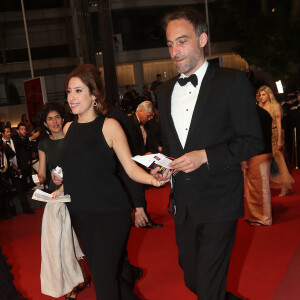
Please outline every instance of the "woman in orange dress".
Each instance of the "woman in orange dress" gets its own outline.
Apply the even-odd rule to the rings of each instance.
[[[279,174],[271,178],[271,183],[270,181],[271,188],[278,188],[282,190],[279,196],[284,196],[288,194],[292,187],[292,185],[295,181],[289,172],[282,152],[283,144],[282,129],[281,124],[282,114],[282,110],[280,104],[276,100],[274,95],[271,89],[267,86],[261,86],[258,90],[258,94],[259,106],[266,110],[270,114],[272,118],[272,154],[275,161],[277,165],[279,170]]]
[[[242,163],[242,168],[244,172],[245,209],[245,220],[248,221],[250,226],[255,226],[272,225],[272,208],[271,201],[270,180],[272,156],[272,145],[271,141],[272,131],[272,118],[266,110],[257,105],[257,112],[260,120],[265,146],[265,147],[261,154],[257,155]]]

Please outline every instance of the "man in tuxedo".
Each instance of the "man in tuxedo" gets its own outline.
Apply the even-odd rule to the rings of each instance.
[[[136,111],[130,118],[131,124],[131,128],[128,132],[127,137],[131,152],[133,156],[138,155],[143,155],[158,151],[158,149],[154,149],[154,143],[149,139],[150,133],[146,126],[149,121],[153,119],[154,116],[153,105],[151,101],[144,101],[138,105]],[[137,227],[150,228],[159,228],[163,226],[162,224],[157,224],[151,220],[147,212],[146,208],[146,204],[144,192],[144,186],[139,184],[143,191],[143,195],[140,199],[135,201],[143,205],[136,206],[135,219],[135,223]],[[134,194],[130,197],[133,198]],[[141,195],[141,193],[138,194]]]
[[[283,113],[282,126],[284,130],[284,136],[287,160],[288,166],[292,168],[293,167],[298,166],[299,168],[300,163],[299,158],[300,160],[300,93],[299,91],[296,98],[292,95],[293,98],[281,104],[282,105]],[[294,128],[296,128],[296,133],[295,146],[294,144]],[[294,149],[296,150],[293,156]]]
[[[204,48],[208,41],[207,26],[201,15],[194,9],[186,8],[166,15],[164,19],[167,43],[170,55],[180,74],[158,87],[158,100],[163,138],[163,153],[176,159],[171,163],[172,168],[181,171],[172,178],[173,187],[171,192],[177,244],[179,251],[179,262],[184,271],[185,284],[201,299],[219,300],[239,298],[226,291],[226,280],[230,257],[235,238],[238,218],[243,217],[243,178],[240,163],[261,152],[264,147],[261,130],[255,107],[255,100],[251,86],[245,74],[236,70],[216,67],[206,61],[204,55]],[[163,176],[156,175],[162,179],[167,175],[167,171]]]
[[[34,149],[35,145],[33,141],[39,136],[39,132],[33,133],[29,139],[26,135],[27,132],[25,124],[20,123],[17,128],[18,134],[12,140],[11,135],[11,131],[9,127],[4,128],[2,135],[2,139],[5,144],[6,142],[6,153],[9,160],[9,167],[7,173],[16,188],[20,201],[22,208],[24,213],[29,214],[33,214],[34,212],[31,208],[26,194],[27,190],[27,180],[31,173],[30,171],[31,157],[32,150]]]

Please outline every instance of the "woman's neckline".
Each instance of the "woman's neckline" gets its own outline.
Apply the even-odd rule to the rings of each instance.
[[[55,139],[57,138],[51,138],[53,137],[49,136],[49,139],[53,141],[58,141],[64,139],[64,137],[59,138]],[[52,136],[53,136],[53,135],[52,134]]]
[[[78,124],[83,125],[87,125],[93,123],[98,117],[98,115],[96,115],[96,116],[93,120],[86,122],[79,122],[77,119],[76,122]]]

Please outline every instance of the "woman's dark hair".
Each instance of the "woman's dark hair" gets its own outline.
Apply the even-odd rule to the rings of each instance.
[[[171,21],[182,19],[186,20],[193,25],[195,32],[198,37],[204,32],[208,35],[208,28],[205,19],[199,11],[193,8],[189,7],[185,7],[175,11],[168,13],[164,16],[163,23],[163,27],[165,31],[167,26]]]
[[[76,77],[80,79],[89,89],[90,93],[91,94],[96,97],[97,106],[96,104],[95,108],[95,112],[104,114],[106,112],[107,108],[107,104],[104,100],[104,97],[102,85],[100,74],[100,72],[96,66],[91,64],[81,64],[72,71],[67,77],[65,81],[65,89],[67,92],[69,82],[71,78]]]
[[[54,101],[50,101],[52,102],[47,102],[41,109],[39,113],[39,120],[40,126],[47,130],[47,129],[44,124],[46,121],[47,117],[50,112],[55,111],[60,115],[62,119],[65,119],[65,114],[66,114],[64,105],[62,102]]]

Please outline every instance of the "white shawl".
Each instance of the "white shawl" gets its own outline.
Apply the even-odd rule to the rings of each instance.
[[[41,291],[43,294],[58,298],[72,291],[78,284],[83,282],[84,280],[77,258],[81,258],[84,256],[82,252],[75,233],[72,227],[69,213],[65,203],[47,203],[45,207],[42,223],[41,252],[41,271],[40,275],[41,283]]]

